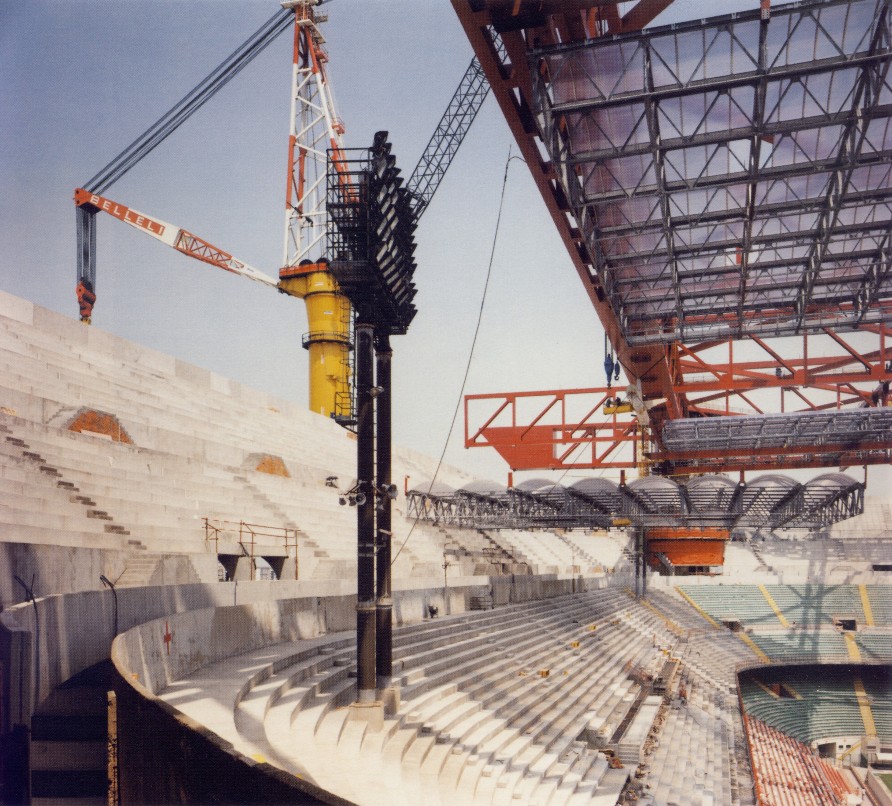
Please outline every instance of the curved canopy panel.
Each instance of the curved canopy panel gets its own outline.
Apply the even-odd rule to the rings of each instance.
[[[772,513],[783,501],[791,496],[801,485],[792,478],[778,474],[765,474],[758,477],[748,484],[743,492],[741,505],[742,515],[740,525],[759,525],[765,523],[770,517]]]
[[[445,485],[435,485],[430,495],[422,484],[409,491],[408,515],[436,522],[474,528],[558,528],[603,529],[632,524],[656,530],[666,526],[683,536],[686,529],[702,534],[703,529],[729,530],[736,527],[771,528],[822,528],[863,512],[864,484],[843,473],[829,473],[802,484],[786,475],[764,474],[748,483],[717,474],[694,477],[681,484],[667,477],[645,476],[620,486],[604,478],[582,478],[567,488],[548,479],[529,479],[510,489],[491,481],[475,481],[454,492]]]
[[[473,481],[466,484],[457,490],[458,493],[466,493],[475,496],[498,498],[503,497],[507,494],[507,489],[505,486],[493,481]]]
[[[785,499],[783,506],[777,508],[770,521],[775,528],[784,527],[788,528],[805,526],[809,527],[829,525],[841,519],[835,516],[838,511],[848,510],[852,497],[859,501],[863,493],[863,485],[847,474],[841,473],[829,473],[817,477],[800,486],[795,495]]]
[[[568,492],[560,483],[545,479],[528,479],[516,485],[515,489],[525,494],[533,496],[537,499],[548,502],[551,506],[562,507],[568,497]]]
[[[448,497],[453,495],[454,491],[450,486],[442,482],[436,481],[423,481],[413,486],[409,492],[415,494],[428,495],[434,497]]]
[[[735,502],[735,494],[738,490],[738,485],[727,476],[717,475],[704,475],[690,480],[686,485],[687,495],[691,512],[706,516],[724,516],[732,510]]]
[[[612,481],[602,478],[585,478],[577,481],[568,488],[570,493],[582,498],[604,512],[612,513],[619,511],[619,487]]]
[[[528,492],[532,493],[546,490],[550,488],[561,487],[560,483],[544,478],[535,478],[525,480],[515,485],[515,489],[519,490],[523,492]]]
[[[647,476],[633,480],[628,484],[624,491],[624,495],[633,501],[633,511],[639,510],[643,513],[652,514],[681,515],[684,511],[684,497],[680,486],[672,479],[656,476]]]

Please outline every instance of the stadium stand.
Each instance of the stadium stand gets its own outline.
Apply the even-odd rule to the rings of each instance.
[[[645,696],[668,662],[678,664],[673,652],[681,637],[666,615],[618,590],[611,589],[545,601],[520,603],[482,613],[466,614],[398,628],[395,638],[395,660],[399,669],[401,697],[399,713],[388,716],[379,732],[350,719],[352,639],[341,634],[295,644],[278,644],[202,666],[169,682],[169,674],[145,667],[149,638],[135,639],[130,659],[140,659],[133,669],[166,702],[208,726],[250,758],[271,762],[357,802],[530,803],[616,803],[634,773],[642,798],[698,804],[711,802],[748,803],[750,783],[743,733],[733,694],[733,674],[714,652],[716,669],[700,677],[694,671],[683,680],[684,704],[676,696],[680,681],[672,680],[668,702],[657,696],[653,713],[646,711]],[[347,763],[377,774],[364,777],[363,792],[352,790],[341,773]],[[637,713],[646,714],[646,728],[640,737],[632,729]],[[718,685],[710,680],[714,674],[725,678]]]
[[[285,531],[295,534],[301,579],[344,579],[355,573],[355,510],[338,505],[338,488],[346,489],[355,473],[355,445],[349,433],[329,421],[198,368],[58,315],[5,293],[0,298],[0,333],[6,370],[0,382],[0,449],[4,458],[0,482],[5,504],[0,514],[5,531],[14,538],[3,547],[12,554],[0,579],[0,601],[7,604],[23,600],[23,591],[10,579],[13,569],[22,579],[35,579],[35,591],[56,593],[99,588],[100,573],[120,586],[216,581],[220,572],[215,555],[228,553],[234,561],[247,545],[252,556],[235,564],[242,579],[255,573],[262,557],[287,578],[296,550],[285,546]],[[546,532],[494,536],[471,529],[436,528],[407,521],[402,498],[395,504],[395,576],[440,575],[448,545],[457,547],[447,559],[455,573],[532,571],[539,573],[572,573],[572,567],[613,569],[622,558],[619,536],[572,537]],[[396,447],[393,478],[430,478],[436,461]],[[239,524],[263,527],[267,538],[240,539]],[[441,467],[440,476],[455,485],[468,480],[459,470]]]
[[[342,428],[293,405],[0,293],[0,494],[2,630],[9,647],[25,647],[39,670],[22,691],[34,700],[34,778],[37,787],[82,774],[104,787],[103,694],[107,679],[95,671],[116,632],[119,676],[148,704],[160,699],[204,737],[210,730],[246,770],[281,768],[362,803],[617,803],[749,806],[755,802],[751,761],[738,695],[757,717],[808,742],[847,732],[864,733],[866,705],[882,742],[889,736],[888,682],[864,670],[892,662],[892,598],[880,570],[887,542],[826,535],[814,540],[776,536],[728,543],[723,576],[685,579],[651,575],[647,596],[637,599],[622,587],[631,580],[629,542],[623,530],[576,532],[474,528],[412,521],[402,491],[433,477],[436,461],[396,446],[394,657],[400,699],[379,729],[348,717],[355,690],[352,584],[356,572],[355,509],[337,503],[355,473],[355,442]],[[859,675],[829,697],[806,672],[788,682],[809,705],[792,698],[779,706],[753,678],[791,660],[858,664]],[[53,735],[77,700],[79,720],[96,728],[78,751]],[[790,751],[775,776],[814,777],[808,758]],[[454,489],[474,484],[464,472],[446,466],[437,478]],[[342,775],[348,763],[364,782],[361,792]],[[218,584],[222,574],[245,585]],[[114,600],[99,576],[115,584]],[[46,795],[46,806],[67,800]]]
[[[829,585],[810,583],[802,585],[728,586],[681,585],[678,590],[697,607],[717,621],[737,621],[752,629],[783,627],[816,629],[835,625],[834,619],[854,619],[859,626],[892,626],[892,602],[887,585]]]
[[[823,668],[818,679],[811,669],[799,667],[775,668],[746,673],[741,680],[741,694],[747,714],[758,718],[767,724],[806,744],[811,744],[823,739],[846,736],[860,737],[872,732],[864,724],[855,682],[861,680],[864,688],[870,692],[869,699],[878,706],[878,712],[885,712],[890,693],[888,675],[884,669],[863,667],[857,670],[847,666],[828,666]],[[892,733],[880,732],[879,737],[887,742],[892,740]],[[883,719],[883,732],[888,723]]]
[[[756,786],[760,804],[767,806],[796,806],[800,805],[829,806],[848,803],[845,796],[858,793],[859,787],[844,776],[836,768],[813,755],[805,745],[753,717],[746,716],[746,723],[754,760],[753,766]]]

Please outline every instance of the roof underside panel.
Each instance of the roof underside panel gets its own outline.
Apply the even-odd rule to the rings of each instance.
[[[892,82],[889,72],[892,13],[889,0],[827,0],[774,7],[767,18],[749,12],[531,51],[529,61],[537,123],[591,258],[595,281],[605,290],[628,343],[634,344],[809,332],[827,327],[842,330],[889,320],[892,301],[890,225],[892,221]]]
[[[892,442],[892,408],[865,407],[821,412],[800,412],[762,416],[739,416],[683,419],[667,421],[663,430],[663,444],[669,450],[682,455],[687,451],[711,449],[732,453],[770,449],[778,450],[798,447],[817,451],[824,447],[835,448],[844,447],[848,450],[882,450]]]

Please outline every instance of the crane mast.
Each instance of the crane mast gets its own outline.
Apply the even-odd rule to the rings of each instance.
[[[289,140],[285,238],[283,267],[295,267],[305,260],[316,262],[323,256],[327,234],[326,199],[326,174],[329,149],[336,155],[342,150],[343,124],[336,114],[330,85],[326,73],[327,54],[324,49],[324,40],[317,23],[325,20],[313,10],[320,0],[289,0],[281,5],[295,14],[291,111],[291,124]]]
[[[326,211],[327,177],[329,151],[336,164],[341,164],[343,124],[336,115],[331,89],[326,73],[327,56],[318,23],[325,20],[314,12],[322,0],[287,0],[281,4],[294,13],[294,33],[290,131],[289,135],[284,256],[279,285],[281,290],[305,300],[309,329],[302,341],[309,354],[310,409],[345,423],[352,421],[351,354],[352,308],[329,269],[325,253],[328,235],[328,219]]]
[[[89,324],[96,299],[96,214],[104,211],[190,257],[273,287],[305,301],[309,329],[301,341],[309,353],[309,409],[349,425],[352,420],[352,307],[330,270],[327,257],[329,226],[326,203],[329,162],[340,173],[343,201],[355,202],[356,185],[351,183],[343,150],[344,125],[338,117],[326,71],[328,59],[319,25],[326,19],[315,11],[325,0],[285,0],[280,10],[155,123],[74,194],[77,214],[77,296],[82,320]],[[189,231],[137,211],[105,196],[105,190],[160,144],[290,25],[294,25],[290,125],[288,149],[284,251],[278,282]],[[409,182],[416,220],[424,212],[489,89],[478,63],[474,58]]]

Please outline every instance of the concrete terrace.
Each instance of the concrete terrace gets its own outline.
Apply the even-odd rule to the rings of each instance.
[[[355,645],[349,633],[270,645],[191,668],[187,656],[169,659],[160,649],[158,629],[150,623],[122,637],[116,661],[130,669],[153,694],[217,734],[249,759],[270,763],[356,803],[617,803],[630,778],[654,802],[752,804],[746,744],[726,660],[723,631],[697,642],[719,644],[703,673],[687,668],[676,652],[685,650],[689,632],[651,603],[640,603],[621,590],[606,589],[504,605],[495,610],[455,615],[397,628],[393,658],[402,702],[387,716],[380,731],[350,718],[348,706],[355,698]],[[672,667],[671,699],[657,698],[652,713],[644,705],[653,680]],[[683,673],[690,699],[681,707],[674,694]],[[741,643],[736,652],[755,663],[755,656]],[[647,722],[640,732],[632,728],[640,713]],[[201,616],[196,622],[171,629],[200,629]]]
[[[394,676],[400,697],[386,708],[381,727],[349,717],[355,691],[355,510],[337,503],[355,473],[355,441],[331,420],[8,295],[0,294],[0,614],[16,714],[33,726],[29,775],[39,805],[104,802],[104,701],[110,642],[118,675],[141,701],[185,721],[196,736],[211,736],[240,769],[281,769],[355,803],[610,804],[635,801],[656,806],[749,806],[755,802],[752,760],[770,777],[810,775],[807,747],[779,763],[776,739],[747,736],[739,706],[737,672],[790,662],[884,664],[892,661],[889,588],[880,567],[889,557],[885,537],[841,530],[818,540],[778,536],[729,544],[722,577],[650,577],[648,597],[635,600],[628,590],[630,554],[626,533],[461,529],[407,519],[402,478],[417,486],[435,473],[436,461],[395,445],[393,477],[400,487],[394,510]],[[851,684],[845,716],[811,717],[812,732],[799,732],[800,744],[841,728],[889,734],[885,711],[868,707],[888,695],[881,682],[864,673]],[[743,692],[769,727],[799,718],[803,706],[766,699],[763,680]],[[448,466],[438,480],[457,488],[472,479]],[[789,685],[810,692],[809,679],[790,675]],[[739,634],[721,626],[730,619],[743,622]],[[847,783],[828,771],[834,793]],[[92,727],[82,735],[70,731],[75,721]],[[841,631],[839,619],[855,621],[857,629]],[[272,567],[279,581],[258,581]]]
[[[355,474],[354,436],[329,420],[163,354],[154,352],[7,294],[0,294],[0,353],[5,371],[0,378],[0,518],[8,569],[29,580],[34,577],[36,595],[100,588],[99,574],[122,586],[211,582],[218,578],[217,555],[230,555],[226,570],[236,579],[257,576],[261,557],[285,578],[343,580],[355,577],[355,509],[338,505],[338,489],[346,489]],[[394,511],[395,577],[441,575],[447,543],[451,573],[587,573],[621,564],[624,535],[484,532],[414,523],[406,518],[402,490]],[[434,460],[395,446],[393,479],[431,479],[437,466]],[[0,603],[22,601],[24,593],[7,572],[0,574]],[[450,484],[465,484],[470,477],[453,468],[440,468],[440,478]],[[219,542],[206,540],[205,518],[223,529]],[[249,524],[262,535],[247,539],[238,524]]]

